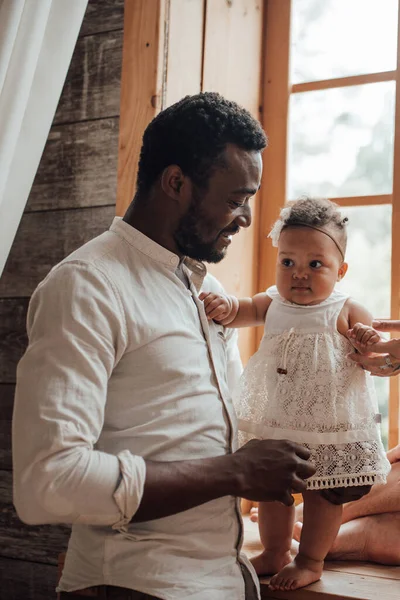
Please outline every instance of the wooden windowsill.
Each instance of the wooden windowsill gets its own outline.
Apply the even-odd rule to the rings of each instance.
[[[269,578],[261,578],[261,599],[300,600],[400,600],[400,567],[392,567],[382,566],[370,563],[352,562],[326,562],[322,579],[311,585],[293,592],[273,592],[268,589]],[[244,541],[243,550],[247,556],[251,557],[259,552],[261,548],[257,524],[252,523],[248,516],[244,516]]]

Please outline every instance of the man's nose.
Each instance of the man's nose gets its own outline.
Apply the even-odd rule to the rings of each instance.
[[[241,213],[235,218],[235,222],[239,227],[243,228],[247,228],[251,225],[252,219],[252,215],[250,206],[246,205],[242,207],[241,208]]]

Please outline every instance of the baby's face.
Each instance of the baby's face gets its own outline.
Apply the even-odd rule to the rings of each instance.
[[[347,265],[342,260],[340,253],[332,239],[323,233],[308,227],[289,227],[282,231],[279,240],[276,279],[276,285],[281,296],[290,302],[301,305],[310,305],[317,304],[329,297],[333,290],[336,282],[343,277],[347,269]]]

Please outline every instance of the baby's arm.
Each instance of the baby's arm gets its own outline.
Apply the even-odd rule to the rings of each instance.
[[[338,318],[337,327],[339,332],[346,337],[349,337],[352,330],[356,325],[367,326],[370,330],[373,318],[371,313],[362,305],[351,298],[349,298],[346,302]]]
[[[350,298],[346,303],[338,321],[338,330],[349,339],[358,350],[363,353],[368,352],[368,346],[378,342],[381,340],[380,334],[371,326],[373,318],[370,312],[363,306],[354,300]],[[347,332],[346,330],[347,323]]]
[[[259,325],[264,323],[266,313],[272,300],[266,293],[257,294],[251,298],[238,299],[233,296],[204,292],[199,295],[199,299],[204,301],[205,310],[207,317],[225,326],[234,327],[242,327]]]

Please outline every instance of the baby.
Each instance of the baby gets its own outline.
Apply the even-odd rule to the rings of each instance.
[[[370,326],[373,318],[364,307],[334,287],[345,276],[348,266],[345,260],[347,219],[342,218],[337,206],[328,200],[306,198],[293,203],[283,209],[270,234],[273,244],[279,248],[276,269],[276,285],[253,297],[244,299],[207,293],[201,295],[208,318],[230,327],[254,326],[265,323],[265,332],[258,351],[250,360],[243,374],[236,399],[239,427],[243,441],[253,438],[289,439],[302,444],[310,450],[316,474],[308,480],[307,490],[304,494],[304,521],[298,554],[293,561],[290,553],[295,509],[279,503],[261,503],[259,509],[259,528],[264,551],[252,560],[257,574],[274,574],[269,585],[274,590],[292,590],[308,585],[321,577],[325,557],[337,534],[341,521],[342,507],[331,503],[323,496],[322,490],[347,486],[359,486],[384,483],[390,468],[380,437],[377,403],[371,377],[346,357],[352,348],[347,337],[349,331],[357,322]]]

